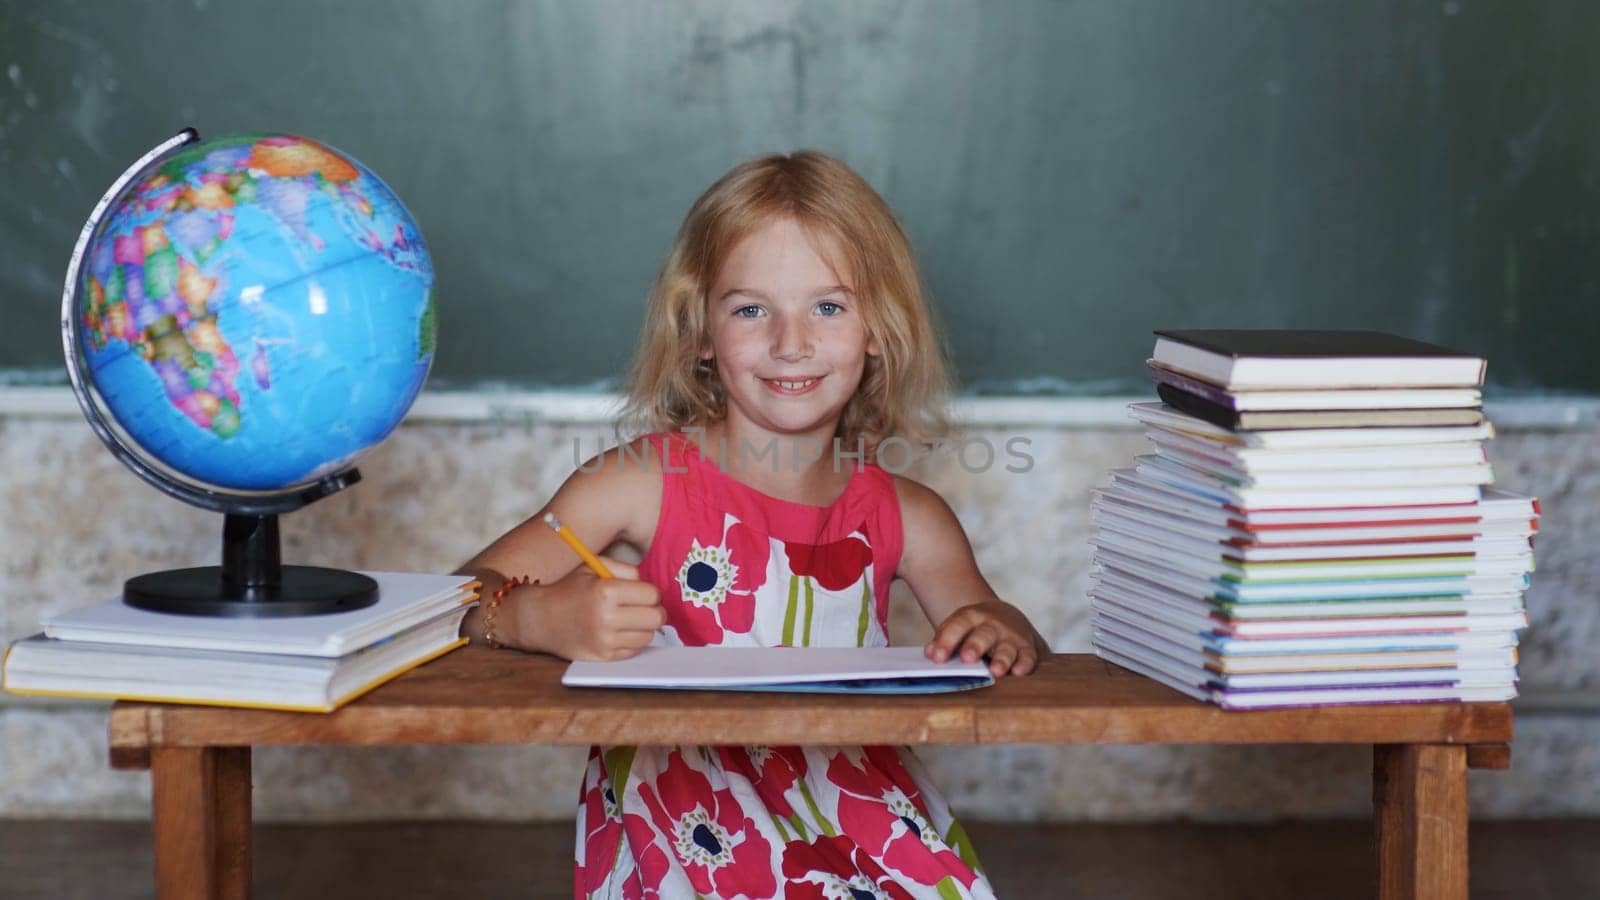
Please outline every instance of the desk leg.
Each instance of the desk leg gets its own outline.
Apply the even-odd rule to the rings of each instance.
[[[1388,900],[1431,900],[1435,898],[1466,900],[1468,893],[1466,750],[1463,746],[1423,744],[1376,745],[1374,756],[1374,800],[1379,862],[1379,897]]]
[[[164,900],[247,900],[251,882],[251,763],[249,747],[209,747],[205,748],[153,748],[151,753],[154,847],[157,895]]]

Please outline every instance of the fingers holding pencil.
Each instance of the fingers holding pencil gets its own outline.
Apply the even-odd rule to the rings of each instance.
[[[542,649],[568,659],[611,660],[627,658],[650,643],[656,631],[666,623],[667,615],[660,601],[660,593],[654,584],[636,578],[637,569],[626,563],[606,558],[603,563],[616,577],[600,578],[586,566],[575,566],[567,575],[550,585],[543,596],[538,619]]]
[[[580,567],[574,571],[597,580],[637,581],[641,578],[638,568],[633,564],[602,554],[599,558],[602,564],[611,574],[611,579],[602,579],[587,566]]]
[[[583,561],[588,570],[575,569],[561,583],[574,582],[575,591],[565,595],[572,601],[562,619],[575,627],[575,634],[565,645],[570,648],[564,655],[574,659],[618,660],[631,656],[650,643],[654,635],[668,620],[656,586],[640,580],[638,570],[634,565],[596,555],[551,512],[541,517]]]

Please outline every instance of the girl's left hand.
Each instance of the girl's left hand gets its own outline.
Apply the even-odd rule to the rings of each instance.
[[[987,655],[990,659],[989,670],[997,680],[1007,674],[1026,675],[1032,671],[1042,655],[1049,652],[1048,646],[1021,611],[1005,601],[991,600],[965,606],[952,613],[938,627],[933,638],[925,647],[925,656],[941,663],[958,654],[962,662],[975,662]]]

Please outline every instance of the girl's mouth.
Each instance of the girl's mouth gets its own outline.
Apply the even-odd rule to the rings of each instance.
[[[821,380],[821,376],[809,378],[788,380],[782,379],[761,379],[769,388],[780,394],[787,395],[799,395],[807,393],[814,389]]]

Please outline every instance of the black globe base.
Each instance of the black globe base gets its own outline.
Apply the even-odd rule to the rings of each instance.
[[[123,599],[128,606],[156,612],[203,616],[260,618],[316,615],[352,611],[372,605],[378,598],[377,582],[365,575],[338,569],[294,565],[281,567],[280,581],[270,585],[229,585],[222,567],[215,566],[152,572],[125,581]]]
[[[149,573],[129,579],[124,586],[123,600],[126,605],[145,610],[186,615],[259,618],[318,615],[356,610],[372,605],[378,598],[378,583],[368,576],[339,569],[281,565],[277,515],[225,515],[221,565]]]

